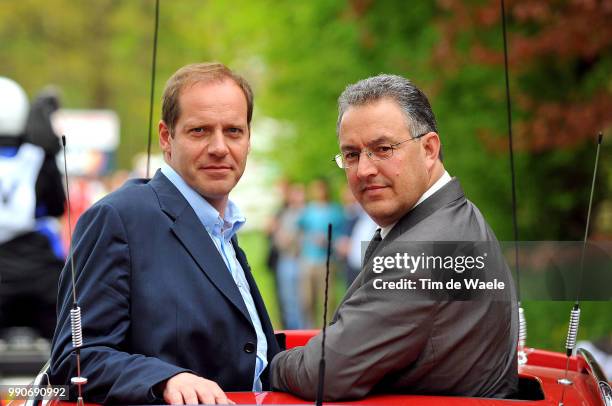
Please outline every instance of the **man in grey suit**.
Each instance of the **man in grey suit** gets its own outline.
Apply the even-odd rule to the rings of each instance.
[[[517,389],[517,306],[511,276],[496,239],[477,207],[466,199],[458,180],[450,177],[442,162],[441,145],[433,112],[425,95],[408,80],[395,75],[378,75],[348,86],[339,99],[338,138],[341,153],[335,158],[338,165],[345,170],[348,182],[355,197],[380,228],[366,250],[363,269],[344,297],[327,329],[326,347],[325,400],[353,399],[380,391],[459,396],[504,398],[512,395]],[[322,337],[320,333],[305,346],[279,353],[271,362],[271,383],[275,390],[287,391],[308,399],[316,397]],[[449,259],[438,254],[451,252],[451,266],[441,270],[427,265],[430,259]],[[411,269],[397,258],[401,254],[422,261]],[[477,288],[465,286],[466,280],[489,281]],[[427,280],[441,283],[442,289],[429,286]],[[381,267],[381,259],[399,260]],[[473,266],[466,271],[466,265],[478,263],[479,258],[483,267]],[[473,253],[471,261],[458,253]],[[449,281],[458,290],[447,289]]]

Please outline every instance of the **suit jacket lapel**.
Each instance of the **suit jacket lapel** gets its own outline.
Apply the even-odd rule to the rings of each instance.
[[[251,323],[250,317],[238,288],[211,238],[191,207],[176,188],[159,170],[149,184],[156,191],[160,204],[161,209],[174,219],[174,223],[171,228],[172,231],[211,282],[243,315]]]

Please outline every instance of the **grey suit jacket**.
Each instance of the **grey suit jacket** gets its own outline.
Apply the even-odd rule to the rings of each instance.
[[[348,290],[327,330],[326,349],[325,400],[337,400],[363,397],[371,392],[386,391],[409,393],[483,397],[507,397],[516,390],[518,380],[517,361],[518,318],[516,297],[510,273],[502,257],[498,242],[478,209],[465,197],[458,180],[454,179],[404,216],[378,246],[355,281]],[[488,280],[496,278],[505,282],[505,289],[489,295],[489,291],[482,291],[474,296],[461,296],[444,298],[423,289],[374,289],[374,280],[395,281],[402,279],[437,278],[430,272],[420,268],[413,273],[390,270],[379,273],[372,272],[372,257],[394,255],[399,246],[415,255],[433,255],[438,248],[432,248],[431,241],[485,241],[493,252],[488,252]],[[271,362],[271,381],[273,389],[291,392],[303,398],[314,399],[316,395],[322,335],[318,334],[306,346],[279,353]],[[460,275],[450,270],[452,277]]]

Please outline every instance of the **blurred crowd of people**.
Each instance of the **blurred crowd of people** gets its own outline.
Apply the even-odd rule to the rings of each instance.
[[[268,229],[269,241],[269,251],[267,265],[275,274],[278,301],[283,325],[285,329],[299,329],[321,327],[322,319],[328,245],[328,224],[332,225],[328,313],[335,308],[335,286],[337,277],[342,277],[348,288],[357,275],[361,266],[362,242],[370,240],[377,226],[361,208],[347,188],[341,194],[342,204],[332,202],[329,184],[323,179],[315,179],[306,186],[302,184],[283,181],[279,185],[282,198],[282,204],[272,220]]]

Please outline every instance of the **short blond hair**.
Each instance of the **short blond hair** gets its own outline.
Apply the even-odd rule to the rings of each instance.
[[[241,76],[235,73],[223,64],[216,62],[205,62],[191,64],[184,66],[175,72],[167,81],[162,97],[162,119],[166,124],[172,134],[177,121],[180,115],[180,108],[179,97],[182,90],[197,83],[205,82],[220,82],[226,79],[230,79],[238,85],[244,93],[247,104],[247,122],[250,128],[253,111],[253,92],[248,82]]]

